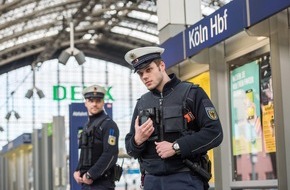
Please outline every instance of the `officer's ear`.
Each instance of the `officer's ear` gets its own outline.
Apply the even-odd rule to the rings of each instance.
[[[160,64],[159,65],[161,70],[164,71],[165,71],[166,67],[165,62],[162,60],[160,60]]]

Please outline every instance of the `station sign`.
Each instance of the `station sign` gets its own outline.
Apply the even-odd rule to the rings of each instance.
[[[168,68],[186,59],[191,57],[199,52],[204,49],[212,46],[244,30],[247,25],[247,17],[246,0],[235,0],[222,7],[210,15],[201,20],[180,33],[164,42],[161,47],[165,48],[165,52],[162,55],[167,67]]]
[[[245,28],[247,24],[246,19],[246,5],[245,1],[241,0],[235,0],[222,7],[210,15],[188,28],[184,31],[185,39],[185,47],[186,57],[190,57],[196,54],[205,48],[210,47],[236,34],[241,31]]]

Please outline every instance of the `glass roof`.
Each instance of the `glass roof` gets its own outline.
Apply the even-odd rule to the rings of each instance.
[[[154,45],[159,44],[157,25],[158,20],[157,11],[156,0],[101,0],[99,1],[89,0],[3,0],[0,6],[1,13],[0,20],[0,68],[6,64],[29,57],[31,58],[30,62],[41,62],[52,58],[58,54],[60,50],[68,47],[70,43],[69,34],[69,24],[72,20],[75,28],[74,35],[74,44],[82,49],[86,49],[87,53],[97,58],[101,58],[105,59],[109,56],[108,51],[116,51],[122,49],[126,51],[132,48],[149,45]],[[207,16],[231,0],[201,0],[201,8],[203,16]],[[118,56],[118,52],[113,52],[113,56]],[[108,58],[108,61],[117,62]],[[124,51],[119,53],[123,55]]]

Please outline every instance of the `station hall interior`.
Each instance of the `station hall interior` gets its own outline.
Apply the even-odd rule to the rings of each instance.
[[[129,132],[133,110],[137,99],[147,91],[139,77],[125,60],[124,55],[131,49],[148,46],[158,46],[166,49],[161,58],[166,62],[167,73],[175,73],[181,80],[191,82],[202,87],[213,102],[223,126],[224,140],[220,146],[208,152],[211,160],[213,175],[209,183],[210,189],[223,190],[290,190],[290,116],[290,87],[288,83],[290,67],[290,0],[273,1],[268,0],[114,0],[1,0],[0,5],[0,143],[0,190],[80,189],[73,180],[72,173],[77,161],[77,133],[87,117],[86,112],[80,106],[84,101],[81,93],[83,88],[97,83],[107,89],[105,100],[108,111],[120,129],[119,154],[118,163],[124,162],[124,172],[120,181],[116,183],[116,190],[126,189],[140,189],[140,174],[138,162],[127,155],[125,148],[125,135]]]

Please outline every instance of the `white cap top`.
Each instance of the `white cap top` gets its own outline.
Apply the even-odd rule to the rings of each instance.
[[[152,61],[156,59],[161,58],[160,55],[164,52],[164,48],[156,47],[140,47],[142,48],[138,48],[131,50],[125,54],[125,60],[131,65],[132,65],[135,70],[135,72],[139,69],[144,67]]]

